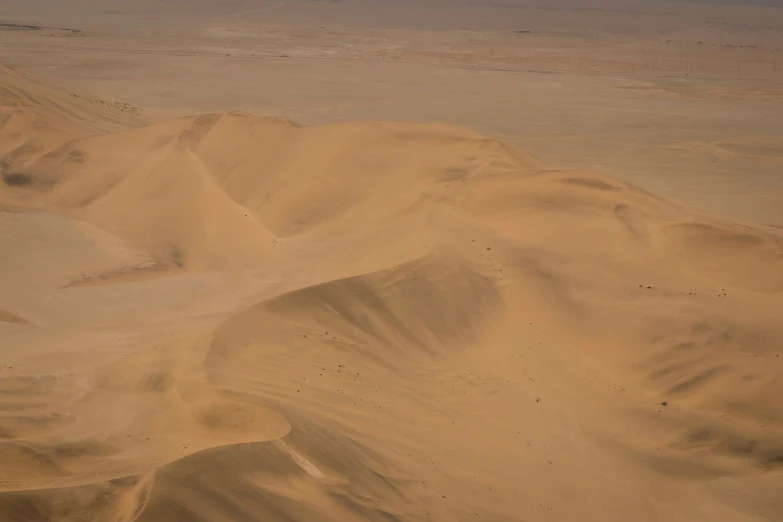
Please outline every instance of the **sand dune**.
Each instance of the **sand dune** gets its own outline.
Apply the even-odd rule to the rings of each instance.
[[[314,127],[240,113],[210,114],[145,125],[141,117],[90,104],[2,67],[0,276],[0,517],[3,521],[148,521],[331,520],[772,521],[783,512],[783,406],[780,311],[783,305],[783,240],[767,232],[702,215],[602,173],[556,169],[506,145],[462,129],[432,124],[351,123]]]

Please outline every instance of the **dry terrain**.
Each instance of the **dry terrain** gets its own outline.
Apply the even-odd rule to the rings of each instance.
[[[581,2],[380,2],[365,0],[187,1],[29,0],[0,6],[0,522],[489,521],[775,522],[783,512],[783,106],[783,10],[761,5],[605,0],[586,7]]]

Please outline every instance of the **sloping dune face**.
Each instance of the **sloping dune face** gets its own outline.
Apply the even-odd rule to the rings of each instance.
[[[783,242],[767,232],[701,215],[599,173],[550,169],[531,156],[462,129],[435,125],[356,123],[311,128],[245,114],[209,114],[150,125],[90,106],[5,68],[0,69],[0,205],[0,521],[127,522],[533,520],[776,521],[783,512],[783,320]]]

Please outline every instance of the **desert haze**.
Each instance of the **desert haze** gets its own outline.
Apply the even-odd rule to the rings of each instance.
[[[336,522],[389,521],[592,522],[775,522],[783,520],[783,13],[771,2],[601,0],[596,2],[308,0],[208,1],[11,0],[0,4],[0,522]]]

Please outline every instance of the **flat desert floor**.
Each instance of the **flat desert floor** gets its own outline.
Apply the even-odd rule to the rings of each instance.
[[[488,521],[778,522],[783,510],[783,12],[773,6],[627,0],[529,2],[240,0],[186,1],[32,0],[0,4],[0,518],[1,522]]]

